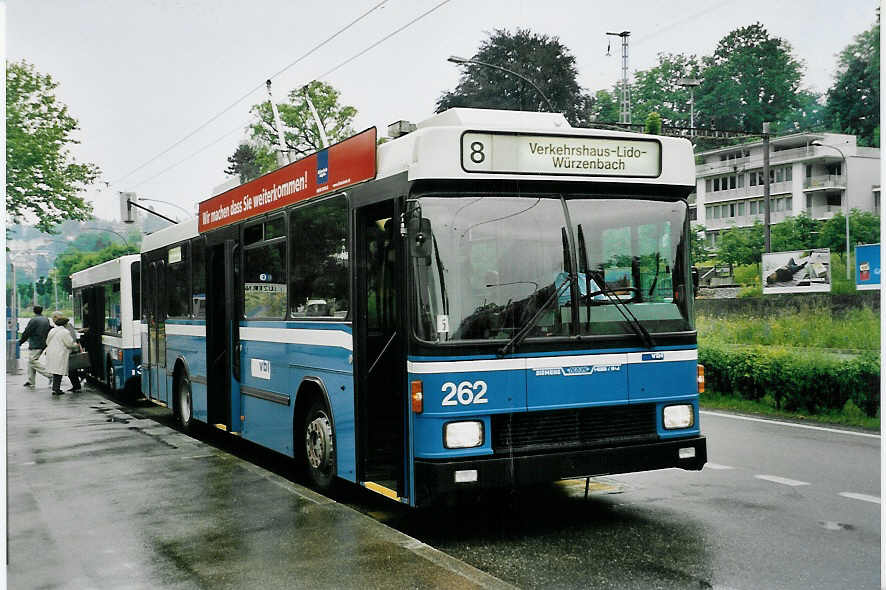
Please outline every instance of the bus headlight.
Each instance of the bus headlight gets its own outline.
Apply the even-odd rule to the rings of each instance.
[[[694,424],[694,415],[693,406],[689,404],[683,404],[663,407],[663,423],[665,429],[680,429],[692,427]]]
[[[462,448],[469,448],[481,446],[484,438],[483,425],[482,421],[464,421],[460,422],[451,422],[444,425],[444,446],[449,449]]]

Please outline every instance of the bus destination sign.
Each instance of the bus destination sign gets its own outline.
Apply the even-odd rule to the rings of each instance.
[[[372,127],[341,142],[296,161],[247,183],[215,196],[200,203],[198,214],[198,228],[200,232],[209,231],[313,197],[372,179],[376,176],[376,128]]]
[[[661,143],[654,139],[638,139],[574,136],[527,135],[512,133],[480,132],[467,132],[462,135],[461,146],[461,157],[462,167],[466,172],[483,173],[582,176],[657,177],[661,174]]]

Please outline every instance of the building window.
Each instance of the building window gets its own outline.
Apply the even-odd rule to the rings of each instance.
[[[744,216],[745,204],[744,202],[741,202],[737,204],[737,215],[740,216]]]
[[[749,206],[749,211],[750,215],[754,215],[757,214],[757,202],[755,201],[750,201]]]
[[[729,177],[729,187],[730,189],[734,189],[736,188],[737,176],[733,175]]]
[[[706,213],[706,219],[712,219],[713,217],[712,208],[711,206],[707,206],[705,207]]]
[[[689,217],[690,221],[696,221],[697,219],[697,210],[696,208],[693,208],[689,209]]]
[[[713,191],[715,191],[715,192],[720,190],[720,178],[718,177],[713,179]]]
[[[805,174],[806,178],[811,178],[812,176],[812,165],[806,165],[805,168]]]
[[[784,180],[784,169],[782,168],[778,168],[774,171],[776,172],[775,179],[776,182],[783,182]]]
[[[873,194],[873,212],[878,215],[880,214],[880,191],[874,191]]]
[[[706,192],[711,192],[712,188],[712,180],[709,178],[705,180],[705,188]]]
[[[788,166],[786,167],[785,168],[785,181],[792,181],[792,166]]]
[[[792,197],[786,197],[785,200],[785,210],[788,211],[792,211]]]
[[[729,216],[734,218],[736,213],[735,204],[730,204],[729,207]]]
[[[842,201],[840,193],[827,193],[827,205],[830,207],[835,206],[840,207]]]
[[[813,204],[813,197],[811,194],[807,194],[806,197],[806,207],[807,211],[811,211]]]
[[[742,174],[738,175],[738,182],[737,186],[740,188],[744,187],[744,184],[745,176],[742,172]]]

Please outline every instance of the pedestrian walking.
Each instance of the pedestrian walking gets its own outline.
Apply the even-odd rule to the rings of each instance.
[[[77,392],[81,390],[81,385],[79,373],[79,369],[69,367],[68,376],[72,386],[68,391],[71,392]],[[68,331],[77,345],[77,347],[73,352],[82,352],[82,346],[79,342],[79,334],[73,326],[72,322],[69,321],[63,325]],[[59,311],[54,311],[51,318],[54,325],[56,319],[64,315]]]
[[[52,374],[52,395],[62,395],[60,387],[62,377],[69,372],[68,363],[70,352],[80,348],[67,329],[68,317],[60,316],[55,319],[56,327],[52,329],[46,339],[46,370]]]
[[[46,375],[39,361],[41,355],[46,347],[46,339],[51,329],[50,322],[47,318],[41,315],[43,310],[42,306],[33,306],[34,316],[28,322],[19,340],[20,345],[27,342],[29,346],[27,372],[28,379],[24,385],[28,387],[32,387],[36,385],[36,372]]]

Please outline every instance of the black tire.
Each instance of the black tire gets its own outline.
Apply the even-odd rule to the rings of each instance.
[[[322,401],[315,400],[306,415],[302,431],[302,445],[308,478],[313,487],[319,491],[324,492],[330,491],[336,478],[336,455],[335,440],[330,412]]]
[[[178,378],[175,394],[174,410],[175,418],[180,427],[185,431],[189,431],[193,424],[193,409],[191,383],[188,376],[184,373]]]

